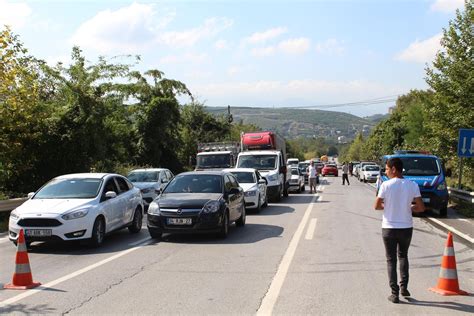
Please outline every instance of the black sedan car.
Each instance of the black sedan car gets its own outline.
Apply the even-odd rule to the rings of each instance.
[[[200,171],[196,172],[187,172],[177,175],[166,187],[160,195],[149,205],[147,220],[148,229],[152,238],[159,239],[163,233],[217,232],[223,239],[227,236],[230,224],[235,222],[237,226],[244,226],[246,218],[244,196],[243,191],[235,177],[231,173],[220,171]]]

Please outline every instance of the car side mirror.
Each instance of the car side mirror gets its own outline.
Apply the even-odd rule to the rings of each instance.
[[[259,179],[258,183],[261,184],[267,184],[267,183],[266,179]]]
[[[29,199],[30,199],[34,196],[35,192],[29,192],[27,196],[28,198]]]
[[[105,194],[105,198],[106,200],[115,198],[117,196],[116,192],[112,191],[107,191]]]

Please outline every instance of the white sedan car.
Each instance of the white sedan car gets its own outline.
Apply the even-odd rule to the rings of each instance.
[[[75,240],[88,240],[90,245],[95,246],[102,244],[105,235],[112,231],[127,227],[131,233],[138,233],[142,227],[143,209],[142,196],[139,189],[135,187],[124,177],[117,174],[95,173],[84,173],[59,176],[49,181],[36,192],[27,194],[30,199],[11,212],[9,220],[9,239],[16,243],[20,229],[24,229],[26,242],[58,240],[68,241]]]
[[[147,209],[149,204],[155,199],[169,182],[173,179],[174,175],[170,170],[162,168],[149,168],[145,169],[136,169],[131,171],[127,176],[128,180],[141,190],[144,202],[145,209]]]
[[[380,167],[377,165],[365,165],[359,173],[359,174],[361,181],[366,182],[376,182],[380,172]]]
[[[302,173],[298,167],[293,167],[292,165],[291,170],[291,175],[289,191],[295,191],[299,193],[305,191],[305,183],[304,174]]]
[[[266,207],[268,205],[267,196],[267,180],[260,174],[258,170],[251,168],[232,168],[223,170],[233,174],[237,179],[241,188],[244,190],[244,195],[245,205],[246,209],[255,209],[258,213],[262,207]]]

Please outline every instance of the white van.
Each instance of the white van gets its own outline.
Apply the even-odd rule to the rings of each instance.
[[[262,176],[266,178],[268,183],[267,188],[267,195],[271,201],[280,201],[282,196],[288,196],[289,182],[291,175],[291,171],[286,166],[282,152],[275,150],[264,150],[260,151],[255,150],[251,151],[240,152],[237,159],[236,168],[254,168],[258,170]]]
[[[289,167],[293,165],[298,166],[299,162],[299,159],[297,158],[288,158],[287,161],[287,166]]]

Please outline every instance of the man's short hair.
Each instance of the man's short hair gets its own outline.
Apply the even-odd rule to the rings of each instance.
[[[403,169],[403,163],[401,159],[395,157],[393,158],[388,159],[386,163],[389,168],[395,167],[395,168],[398,172],[402,173]]]

